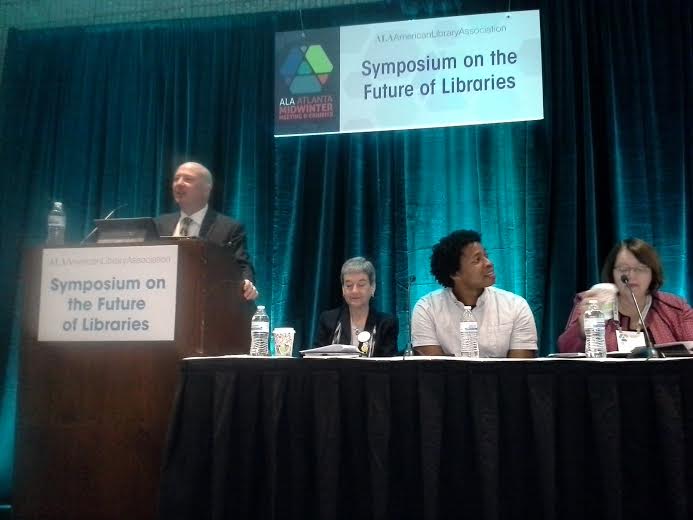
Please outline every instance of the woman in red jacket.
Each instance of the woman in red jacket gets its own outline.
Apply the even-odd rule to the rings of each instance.
[[[674,295],[659,291],[663,281],[663,272],[661,262],[657,253],[651,245],[637,238],[628,238],[616,244],[607,257],[602,270],[602,280],[616,285],[618,290],[615,300],[614,317],[607,316],[606,329],[606,339],[607,351],[618,351],[618,343],[617,334],[629,331],[639,333],[643,328],[628,287],[632,290],[643,314],[645,323],[655,344],[679,341],[693,340],[693,309],[682,299]],[[565,330],[558,339],[558,348],[560,352],[584,352],[585,344],[583,317],[589,300],[593,295],[590,290],[576,295],[573,308]],[[621,280],[623,274],[628,277],[628,285]]]

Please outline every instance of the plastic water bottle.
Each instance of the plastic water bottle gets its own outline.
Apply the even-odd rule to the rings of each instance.
[[[47,236],[46,243],[49,245],[63,245],[65,241],[66,218],[62,203],[56,201],[48,215],[47,224]]]
[[[269,356],[269,329],[270,331],[269,317],[265,311],[265,307],[260,305],[251,320],[251,337],[250,356]]]
[[[478,339],[479,333],[478,328],[478,324],[472,313],[472,310],[470,306],[465,306],[460,323],[460,335],[461,341],[460,356],[466,358],[479,358],[479,348]]]
[[[592,299],[588,301],[588,308],[584,315],[585,345],[585,352],[587,357],[596,358],[606,358],[607,354],[605,339],[605,317],[600,308],[598,300]]]

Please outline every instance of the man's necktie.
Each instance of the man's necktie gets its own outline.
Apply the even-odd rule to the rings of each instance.
[[[181,221],[179,231],[179,235],[185,237],[187,237],[189,232],[189,226],[192,221],[193,220],[189,217],[185,217],[181,219]]]

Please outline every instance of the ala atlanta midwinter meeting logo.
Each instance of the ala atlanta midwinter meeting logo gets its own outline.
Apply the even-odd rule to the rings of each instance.
[[[315,44],[309,46],[305,45],[294,47],[290,50],[279,72],[284,78],[291,93],[295,95],[321,93],[334,67],[321,45]]]
[[[275,71],[275,135],[279,136],[300,133],[322,133],[339,131],[339,27],[314,30],[277,33],[275,43],[275,62],[279,68]]]

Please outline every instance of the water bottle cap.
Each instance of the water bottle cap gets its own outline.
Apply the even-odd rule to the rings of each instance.
[[[590,304],[597,304],[600,302],[596,299],[589,299],[588,302]]]
[[[470,310],[473,308],[470,306],[464,305],[464,309],[466,310]]]
[[[264,310],[265,308],[265,306],[263,305],[258,305],[257,309],[260,310]]]
[[[62,202],[56,201],[54,203],[54,208],[57,209],[62,209]]]

